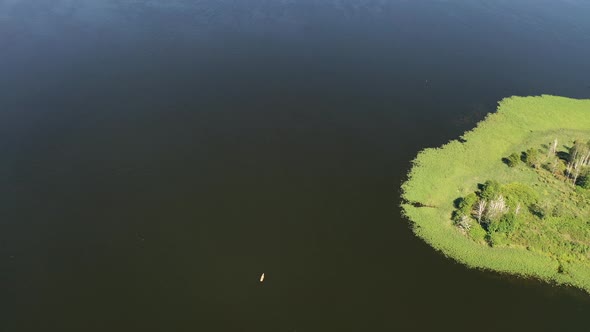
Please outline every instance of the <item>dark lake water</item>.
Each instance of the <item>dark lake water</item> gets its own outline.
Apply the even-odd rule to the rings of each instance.
[[[434,331],[584,331],[590,324],[590,296],[577,290],[467,269],[437,253],[412,234],[408,221],[400,216],[399,187],[419,149],[441,144],[472,127],[505,96],[551,94],[590,98],[590,2],[579,0],[414,1],[206,0],[196,1],[0,0],[0,331],[8,331]]]

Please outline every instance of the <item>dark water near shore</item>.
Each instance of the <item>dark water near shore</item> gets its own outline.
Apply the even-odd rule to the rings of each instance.
[[[411,331],[586,330],[590,321],[590,296],[576,290],[470,270],[444,258],[412,235],[407,221],[399,216],[399,189],[412,159],[421,148],[440,145],[470,128],[507,95],[552,94],[590,98],[590,3],[581,0],[417,1],[262,1],[143,1],[3,0],[0,9],[0,331]],[[261,272],[267,273],[264,284],[257,282]]]

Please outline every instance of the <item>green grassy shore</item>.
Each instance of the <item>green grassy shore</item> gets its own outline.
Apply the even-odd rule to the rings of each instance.
[[[470,267],[486,269],[575,286],[590,292],[590,189],[590,166],[580,166],[580,175],[568,167],[576,156],[575,150],[581,141],[590,150],[590,101],[544,95],[533,97],[509,97],[500,102],[496,113],[490,114],[471,131],[439,148],[431,148],[421,151],[413,162],[407,181],[402,185],[403,213],[412,221],[414,232],[432,246],[446,255]],[[502,206],[496,214],[492,209],[501,199]],[[478,215],[478,208],[487,203],[484,213]]]

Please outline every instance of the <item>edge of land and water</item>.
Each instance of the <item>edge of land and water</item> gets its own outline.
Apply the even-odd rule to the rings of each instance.
[[[414,160],[406,182],[402,186],[402,211],[411,222],[416,235],[445,255],[469,267],[490,270],[575,286],[590,293],[590,261],[569,260],[546,251],[515,245],[490,246],[476,241],[458,228],[453,220],[453,214],[457,207],[457,199],[476,192],[486,180],[492,179],[505,183],[513,181],[503,158],[525,150],[527,146],[545,142],[548,137],[562,137],[564,143],[574,137],[590,137],[590,99],[583,100],[547,95],[528,97],[508,97],[499,102],[497,112],[490,114],[472,130],[465,133],[457,140],[453,140],[438,148],[428,148],[420,152]],[[525,175],[537,179],[536,170],[522,168],[521,177]],[[542,187],[535,187],[543,196]]]

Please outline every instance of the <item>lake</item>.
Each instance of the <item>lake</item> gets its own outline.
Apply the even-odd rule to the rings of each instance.
[[[112,0],[0,0],[0,328],[4,331],[412,331],[585,330],[589,324],[590,296],[578,290],[489,272],[470,270],[444,257],[413,235],[409,222],[400,215],[400,187],[418,150],[438,146],[468,130],[496,108],[497,101],[511,95],[551,94],[590,99],[590,3],[582,0],[413,1],[391,0],[252,0],[150,1]]]

